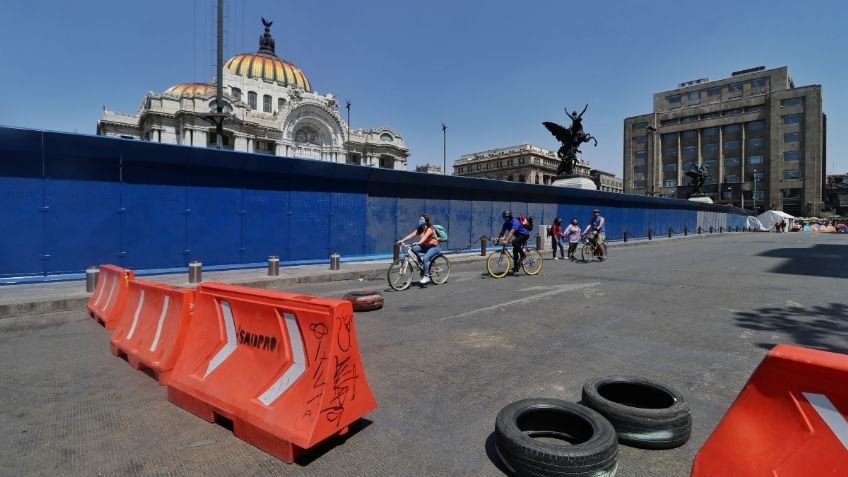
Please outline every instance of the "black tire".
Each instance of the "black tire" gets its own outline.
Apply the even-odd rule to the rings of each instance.
[[[351,302],[355,312],[371,311],[381,309],[384,304],[384,296],[379,292],[372,290],[365,290],[361,291],[356,291],[345,294],[342,299]]]
[[[612,376],[588,381],[584,386],[582,392],[582,404],[592,408],[609,420],[617,432],[619,442],[635,447],[650,449],[668,449],[678,447],[688,441],[691,435],[692,421],[689,406],[680,392],[668,386],[639,377],[627,376]]]
[[[615,431],[609,422],[593,410],[577,404],[555,399],[536,398],[517,401],[506,406],[498,414],[495,426],[495,446],[502,463],[515,476],[549,476],[578,477],[589,476],[606,477],[614,475],[617,469],[617,443]],[[555,444],[540,440],[538,438],[554,438],[561,441]]]

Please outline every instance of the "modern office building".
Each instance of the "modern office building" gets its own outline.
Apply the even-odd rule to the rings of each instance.
[[[701,79],[680,84],[677,89],[653,94],[653,112],[624,119],[624,188],[626,193],[681,198],[687,198],[691,191],[686,173],[695,164],[705,164],[710,172],[703,191],[717,202],[761,210],[776,209],[795,215],[818,215],[821,211],[826,170],[826,117],[822,111],[821,85],[795,86],[787,67],[769,69],[758,67],[732,73],[731,77],[715,81]]]
[[[280,156],[305,158],[394,169],[405,169],[410,153],[401,134],[389,127],[351,129],[341,113],[338,100],[333,94],[319,95],[304,72],[290,62],[277,56],[269,23],[259,39],[259,51],[235,55],[224,64],[222,81],[225,110],[229,115],[224,124],[223,145],[225,149]],[[142,101],[138,111],[132,115],[103,109],[102,117],[97,124],[97,134],[102,135],[200,147],[217,144],[216,127],[205,118],[215,103],[217,82],[213,79],[206,83],[180,83],[160,93],[150,91]]]
[[[454,162],[454,175],[472,177],[481,177],[493,179],[549,185],[556,180],[557,170],[561,161],[553,151],[528,144],[520,145],[490,150],[462,155],[459,160]],[[575,172],[588,176],[591,169],[587,162],[580,159]]]

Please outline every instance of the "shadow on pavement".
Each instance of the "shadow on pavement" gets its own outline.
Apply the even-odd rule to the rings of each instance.
[[[488,435],[488,436],[485,442],[485,449],[487,456],[490,460],[500,471],[506,475],[511,475],[510,471],[506,468],[499,456],[496,447],[496,440],[495,433],[493,432]]]
[[[838,353],[848,353],[848,305],[841,303],[832,303],[828,305],[815,305],[807,307],[766,307],[747,312],[738,312],[735,318],[738,326],[752,330],[778,332],[791,336],[791,344],[795,344]],[[777,343],[759,343],[758,346],[765,349],[770,349]]]
[[[848,265],[845,264],[848,257],[848,245],[818,244],[808,248],[788,248],[772,249],[760,254],[760,256],[790,259],[770,270],[774,273],[780,273],[839,278],[848,278]]]
[[[349,426],[348,432],[341,436],[336,435],[329,438],[311,449],[306,453],[295,461],[299,466],[306,466],[313,462],[331,450],[341,445],[346,441],[360,432],[374,422],[364,418],[361,418]]]

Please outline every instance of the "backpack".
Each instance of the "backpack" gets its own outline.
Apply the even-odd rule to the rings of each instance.
[[[532,231],[533,227],[533,219],[532,217],[528,218],[522,215],[521,214],[518,218],[518,219],[521,225],[527,229],[528,231]]]
[[[448,241],[448,234],[446,230],[443,226],[439,225],[433,225],[434,230],[436,235],[439,242],[444,242]]]

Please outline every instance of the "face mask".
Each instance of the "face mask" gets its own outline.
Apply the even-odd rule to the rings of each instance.
[[[425,219],[423,218],[419,218],[418,225],[419,226],[421,226],[425,224]]]

